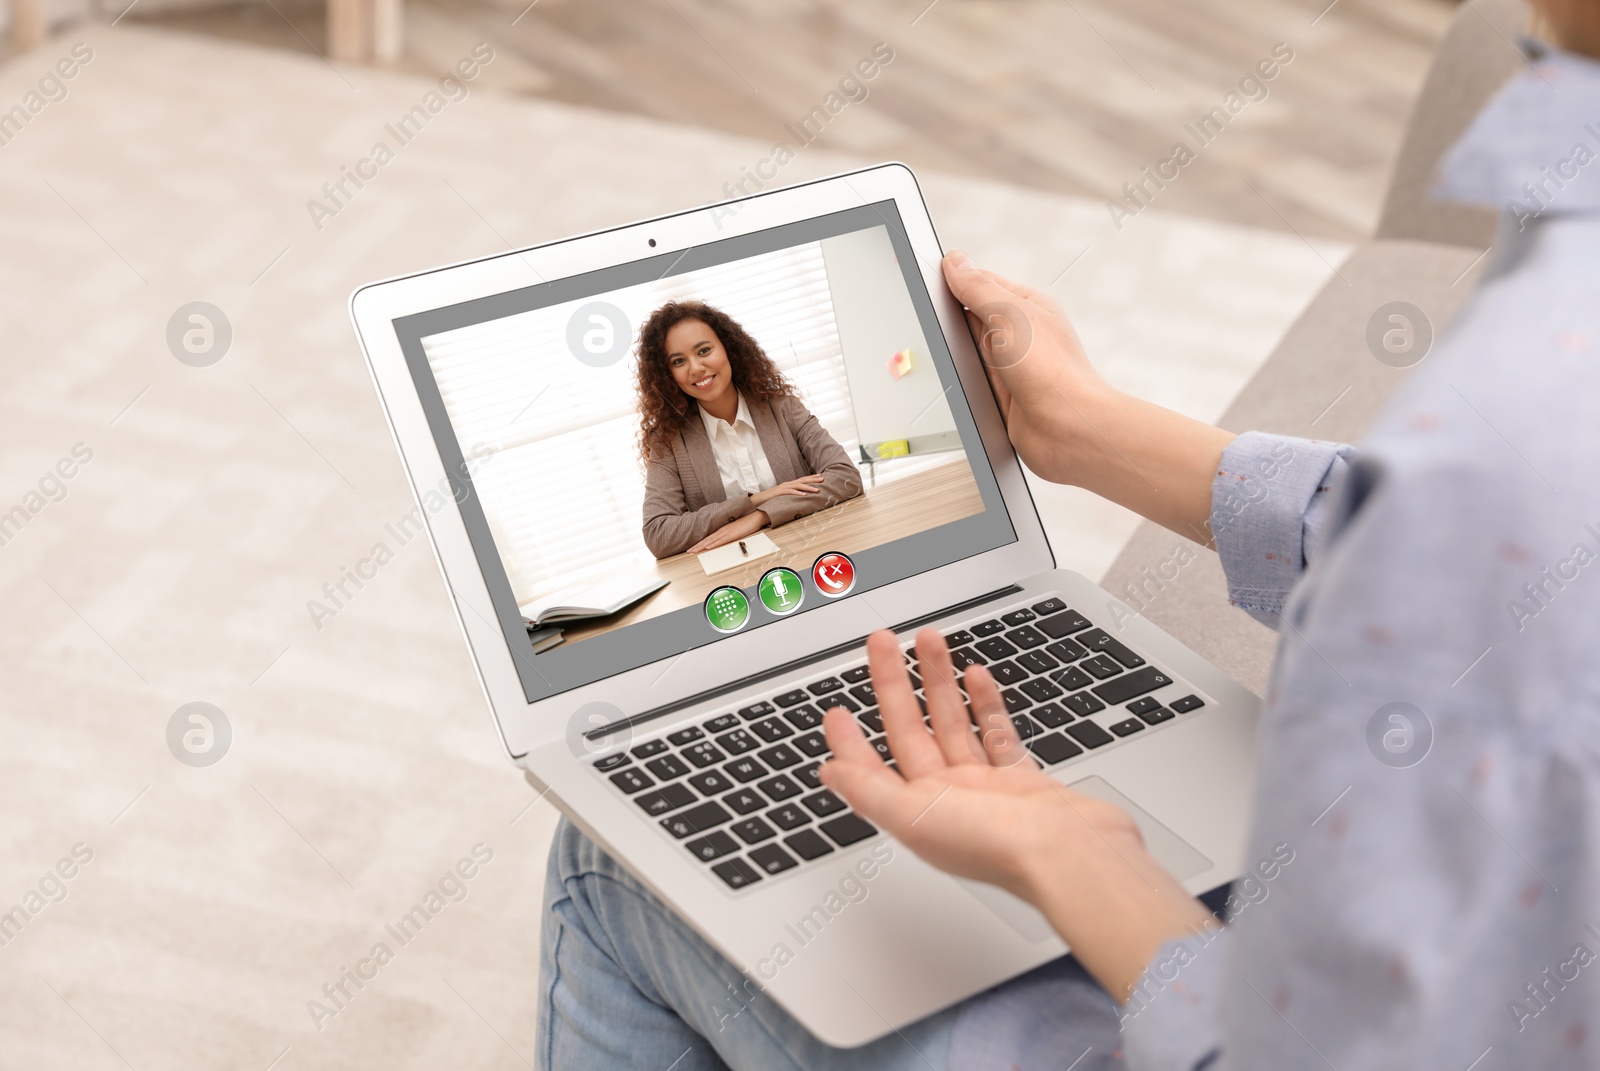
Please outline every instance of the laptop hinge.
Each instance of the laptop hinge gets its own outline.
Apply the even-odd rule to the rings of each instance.
[[[753,674],[616,721],[584,733],[584,739],[594,740],[677,712],[723,695],[738,691],[854,649],[863,644],[866,637],[862,636],[829,647],[810,655],[781,664],[761,673]],[[899,633],[915,629],[935,620],[1017,594],[1023,590],[1019,585],[1013,584],[991,592],[971,598],[892,626],[892,631]]]

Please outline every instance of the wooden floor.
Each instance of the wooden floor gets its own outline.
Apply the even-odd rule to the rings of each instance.
[[[1411,101],[1454,5],[1445,0],[998,0],[534,0],[410,0],[404,71],[437,73],[476,41],[487,41],[521,71],[514,88],[563,101],[665,119],[795,145],[785,126],[812,110],[881,41],[893,49],[894,59],[868,86],[868,99],[848,107],[817,141],[819,146],[1058,192],[1108,199],[1170,154],[1185,125],[1211,109],[1281,41],[1296,57],[1219,138],[1158,197],[1156,207],[1216,219],[1349,241],[1372,230]],[[303,0],[258,1],[179,14],[152,14],[141,4],[127,19],[299,50],[324,49],[321,4]]]

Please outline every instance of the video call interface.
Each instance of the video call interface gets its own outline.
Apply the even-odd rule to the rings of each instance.
[[[530,702],[721,639],[767,627],[1016,539],[892,200],[396,320],[396,327],[452,484],[432,501],[457,500]]]

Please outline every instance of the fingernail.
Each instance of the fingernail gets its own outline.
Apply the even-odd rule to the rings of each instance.
[[[959,250],[952,250],[947,255],[947,259],[952,267],[958,270],[967,270],[972,267],[972,263],[967,254]]]

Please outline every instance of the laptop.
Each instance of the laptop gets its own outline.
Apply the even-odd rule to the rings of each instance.
[[[959,665],[982,662],[994,673],[1034,761],[1063,783],[1126,808],[1161,861],[1197,895],[1242,874],[1253,787],[1258,698],[1094,583],[1056,565],[961,308],[941,280],[941,247],[912,171],[890,164],[365,286],[351,296],[351,314],[417,503],[407,524],[428,533],[504,748],[533,786],[734,963],[744,990],[772,998],[827,1044],[857,1047],[1067,952],[1039,912],[1003,891],[936,871],[820,786],[821,711],[843,704],[887,755],[863,639],[882,627],[899,632],[917,685],[913,633],[930,624],[944,633]],[[825,505],[773,508],[782,522],[708,555],[647,535],[642,413],[672,413],[637,375],[642,326],[669,301],[718,309],[724,348],[803,408],[758,401],[748,407],[770,469],[803,460],[845,475]],[[715,460],[676,402],[676,490],[649,499],[656,514],[728,508]],[[566,609],[552,619],[523,612],[554,600]]]

